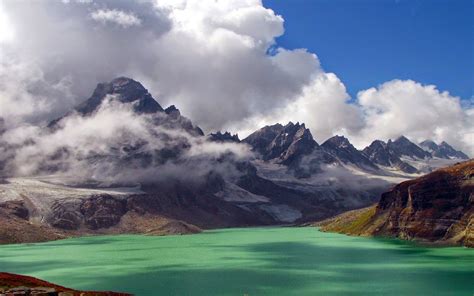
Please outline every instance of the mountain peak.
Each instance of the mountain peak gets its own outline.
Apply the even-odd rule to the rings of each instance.
[[[227,131],[223,133],[220,131],[216,132],[218,133],[212,133],[209,135],[209,139],[212,141],[217,142],[235,142],[239,143],[240,141],[238,134],[236,134],[232,135],[231,133]]]
[[[352,145],[348,139],[346,137],[338,135],[336,135],[332,137],[325,141],[323,145],[326,144],[330,144],[334,145],[338,147],[348,147],[349,145],[353,146]]]
[[[276,159],[283,164],[288,164],[301,157],[302,155],[310,153],[318,144],[314,140],[309,129],[306,128],[304,124],[290,122],[284,126],[279,123],[271,126],[266,126],[256,131],[242,141],[252,146],[253,150],[261,154],[264,160]]]
[[[395,141],[392,142],[403,143],[412,143],[408,138],[403,135],[399,136]]]
[[[95,111],[101,104],[107,95],[116,95],[118,101],[125,103],[134,103],[134,110],[139,113],[154,113],[163,111],[163,109],[142,84],[130,78],[124,77],[118,77],[107,83],[99,83],[95,89],[91,97],[83,103],[77,107],[77,111],[83,115],[87,115]]]

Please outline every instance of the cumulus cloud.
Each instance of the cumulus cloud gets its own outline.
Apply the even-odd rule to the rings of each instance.
[[[29,36],[29,38],[16,38],[0,50],[4,57],[0,70],[3,76],[12,79],[9,65],[3,61],[15,59],[15,64],[37,65],[45,83],[56,84],[66,76],[69,82],[68,92],[73,96],[61,104],[49,104],[50,113],[56,115],[85,99],[98,81],[108,81],[117,76],[129,76],[142,81],[162,104],[175,104],[187,115],[207,131],[215,130],[268,110],[283,106],[294,99],[313,74],[321,70],[316,56],[302,49],[294,50],[279,49],[275,43],[275,38],[283,34],[283,18],[255,0],[239,1],[139,1],[135,2],[98,0],[88,3],[71,2],[67,4],[46,2],[28,3],[6,0],[4,7],[18,36]],[[7,94],[1,99],[9,104],[15,104],[15,94]],[[36,116],[38,120],[47,120],[46,106],[42,116]],[[21,81],[25,84],[33,77],[28,77]],[[52,101],[61,100],[59,93]],[[25,114],[24,119],[32,119]]]
[[[403,135],[407,136],[417,143],[426,139],[432,139],[438,142],[446,141],[472,155],[474,154],[474,120],[472,107],[463,107],[460,98],[452,96],[447,91],[441,92],[433,85],[423,85],[411,80],[392,80],[379,86],[362,91],[358,93],[357,101],[364,116],[364,127],[350,133],[359,146],[368,144],[370,140],[375,138],[385,140]]]
[[[312,78],[310,83],[303,87],[301,94],[293,101],[282,107],[274,109],[272,112],[263,115],[259,114],[242,122],[235,128],[243,132],[244,135],[252,132],[255,126],[261,126],[273,124],[277,122],[303,122],[310,128],[314,138],[320,143],[335,134],[347,134],[351,132],[355,132],[362,128],[364,124],[362,115],[359,109],[356,105],[348,103],[350,98],[346,91],[345,87],[336,75],[332,73],[318,73]]]
[[[206,137],[194,136],[181,127],[179,122],[162,112],[147,115],[134,112],[132,103],[125,104],[117,101],[114,96],[109,96],[93,114],[85,117],[79,114],[73,113],[62,119],[54,129],[46,129],[31,125],[23,125],[7,130],[0,139],[0,150],[4,149],[0,160],[9,176],[37,176],[54,174],[64,182],[79,184],[86,182],[93,182],[102,186],[109,186],[113,184],[129,184],[177,180],[195,183],[203,182],[210,173],[216,173],[227,178],[232,178],[240,174],[236,167],[236,162],[248,160],[252,155],[247,145],[232,143],[221,145],[208,141]]]
[[[48,1],[29,2],[5,0],[0,5],[0,115],[11,128],[24,122],[40,124],[65,113],[87,97],[98,82],[109,81],[118,76],[130,76],[144,84],[162,105],[176,104],[184,113],[207,132],[225,129],[246,134],[266,124],[290,121],[305,122],[319,142],[335,134],[346,134],[360,149],[376,137],[385,140],[403,134],[415,140],[430,138],[438,141],[445,140],[474,155],[472,127],[473,108],[461,105],[460,100],[431,86],[422,85],[413,81],[394,81],[360,92],[357,98],[351,100],[342,81],[333,73],[324,72],[317,55],[304,49],[286,49],[278,46],[275,39],[284,33],[284,19],[273,11],[264,7],[260,0],[167,0],[115,1],[109,0],[52,2]]]
[[[115,9],[101,9],[94,11],[90,14],[93,19],[104,24],[109,23],[113,23],[121,26],[127,28],[133,26],[140,26],[142,22],[141,19],[136,16],[132,13],[119,10]]]

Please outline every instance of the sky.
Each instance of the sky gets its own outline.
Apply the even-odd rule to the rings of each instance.
[[[319,143],[337,134],[347,136],[356,147],[363,148],[375,139],[388,140],[404,135],[416,142],[428,139],[447,142],[469,154],[474,155],[474,109],[472,105],[472,22],[472,2],[454,1],[330,1],[190,0],[94,0],[28,1],[4,0],[0,3],[0,116],[8,130],[21,129],[15,135],[22,136],[30,126],[42,126],[67,112],[90,96],[97,83],[111,80],[119,76],[128,76],[141,82],[164,108],[172,104],[207,133],[219,130],[238,132],[241,138],[265,125],[290,122],[304,122]],[[103,122],[105,128],[112,123]]]
[[[359,90],[366,89],[393,79],[410,79],[426,84],[433,84],[463,99],[470,99],[474,94],[474,5],[472,0],[291,0],[265,0],[263,4],[285,17],[285,34],[277,39],[278,44],[287,48],[298,48],[303,47],[318,54],[325,70],[337,73],[346,86],[350,95],[354,98]]]

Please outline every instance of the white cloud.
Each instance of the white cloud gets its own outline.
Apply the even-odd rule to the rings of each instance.
[[[3,43],[11,41],[14,37],[14,32],[13,27],[10,20],[8,16],[5,12],[2,3],[0,3],[0,47],[2,43]]]
[[[115,9],[98,9],[100,10],[93,11],[90,15],[94,20],[100,22],[104,24],[109,23],[113,23],[121,26],[127,28],[133,26],[140,26],[142,22],[141,19],[130,12],[127,12]]]
[[[376,88],[371,88],[358,93],[358,102],[364,115],[365,124],[363,128],[353,134],[354,140],[360,145],[365,145],[374,138],[381,139],[395,138],[401,135],[405,135],[415,141],[430,139],[440,142],[444,140],[472,155],[474,154],[474,141],[473,137],[474,127],[473,108],[463,108],[459,98],[452,96],[447,92],[441,92],[433,85],[423,85],[411,80],[392,80],[381,85]]]
[[[207,132],[226,128],[236,131],[250,132],[266,124],[290,121],[305,122],[320,143],[334,134],[345,134],[360,147],[377,138],[386,139],[404,134],[414,139],[431,138],[448,141],[474,155],[472,129],[473,107],[462,107],[458,99],[438,90],[433,86],[424,86],[412,81],[392,81],[359,93],[357,100],[351,103],[344,85],[336,75],[324,71],[317,56],[304,49],[291,50],[278,47],[274,40],[284,33],[284,19],[273,11],[264,7],[260,0],[230,0],[226,1],[204,0],[115,1],[109,0],[57,2],[3,0],[0,9],[0,15],[8,17],[9,32],[15,32],[15,36],[0,44],[0,117],[4,117],[10,126],[24,121],[33,122],[47,122],[87,98],[98,82],[109,81],[118,76],[129,76],[142,82],[162,105],[176,104],[182,112]],[[0,26],[0,39],[4,37],[5,27]],[[118,25],[102,25],[102,21]]]
[[[259,114],[254,117],[247,120],[232,128],[243,131],[242,137],[254,131],[256,126],[261,126],[273,124],[278,122],[285,123],[290,121],[295,122],[305,123],[312,133],[314,138],[320,143],[335,134],[346,134],[352,131],[358,131],[363,125],[363,119],[359,110],[354,104],[348,104],[349,96],[344,85],[334,73],[320,73],[313,76],[312,81],[303,88],[301,93],[295,100],[280,108],[274,110],[270,113],[266,114]]]
[[[91,116],[85,117],[78,114],[71,114],[59,122],[56,129],[49,130],[30,125],[23,125],[7,130],[0,139],[0,151],[8,146],[6,153],[0,153],[0,163],[6,162],[6,174],[16,176],[25,176],[49,174],[53,173],[65,181],[81,183],[82,182],[94,181],[106,186],[119,182],[127,182],[161,181],[171,178],[185,179],[191,182],[202,182],[211,171],[227,177],[239,176],[234,162],[247,159],[252,156],[248,146],[243,144],[229,143],[222,145],[209,141],[204,137],[194,137],[178,126],[169,129],[154,123],[163,120],[173,124],[163,113],[148,115],[138,115],[133,110],[133,105],[120,103],[110,95]],[[161,159],[160,153],[161,149],[170,149],[177,154],[174,158]]]

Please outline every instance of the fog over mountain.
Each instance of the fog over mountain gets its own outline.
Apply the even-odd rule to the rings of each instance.
[[[474,111],[471,103],[461,104],[460,99],[433,85],[424,85],[411,80],[393,80],[366,90],[361,90],[356,98],[350,98],[343,83],[335,73],[326,72],[316,54],[303,49],[286,49],[279,46],[275,38],[284,34],[284,17],[265,7],[257,0],[235,1],[96,1],[28,2],[8,0],[0,2],[1,27],[0,32],[0,117],[4,118],[6,129],[31,124],[44,124],[63,115],[84,100],[99,81],[109,81],[118,76],[132,77],[141,82],[165,106],[175,104],[207,133],[219,130],[237,131],[242,139],[259,127],[276,123],[304,122],[319,143],[337,134],[344,134],[359,150],[376,139],[385,140],[405,135],[415,142],[431,139],[439,143],[445,141],[470,155],[474,153],[472,123],[474,119]]]
[[[326,218],[346,210],[363,207],[375,202],[381,193],[396,183],[465,159],[465,155],[443,142],[438,147],[442,148],[432,151],[424,150],[404,136],[385,142],[377,140],[363,150],[357,150],[344,136],[334,136],[320,146],[304,123],[274,124],[260,128],[242,140],[228,132],[218,132],[207,135],[174,105],[164,108],[140,82],[126,77],[119,77],[110,81],[97,84],[90,97],[60,116],[43,125],[21,124],[0,127],[0,218],[6,226],[2,230],[7,242],[23,242],[98,233],[142,233],[150,231],[150,227],[160,225],[155,231],[160,234],[197,232],[201,228],[208,228],[299,223]],[[18,237],[18,229],[25,228],[35,234]],[[446,149],[450,154],[438,154]],[[38,232],[28,225],[36,225]]]

